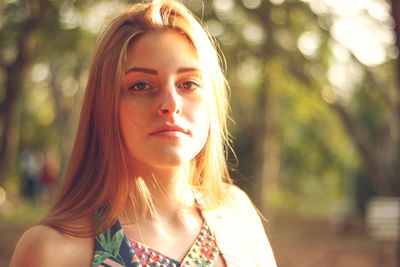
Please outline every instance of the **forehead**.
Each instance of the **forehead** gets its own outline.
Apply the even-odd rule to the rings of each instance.
[[[135,67],[160,67],[168,65],[172,65],[171,68],[174,65],[178,65],[181,67],[199,67],[199,61],[196,50],[188,38],[180,32],[173,30],[161,30],[163,31],[158,31],[142,33],[133,40],[128,47],[127,60],[125,65],[125,69]]]

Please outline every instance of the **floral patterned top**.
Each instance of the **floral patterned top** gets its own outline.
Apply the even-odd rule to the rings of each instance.
[[[93,263],[92,267],[122,267],[120,266],[132,267],[136,266],[145,267],[149,266],[154,267],[158,266],[165,267],[189,266],[193,267],[206,266],[211,266],[221,252],[216,242],[214,233],[209,226],[203,216],[204,221],[200,231],[196,239],[187,254],[181,262],[171,258],[145,245],[133,240],[129,240],[119,221],[117,221],[109,230],[95,237],[95,250]],[[195,193],[196,199],[201,211],[203,204],[201,194]]]

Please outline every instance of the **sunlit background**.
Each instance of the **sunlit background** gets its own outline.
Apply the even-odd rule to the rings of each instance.
[[[226,72],[231,88],[231,121],[229,126],[233,137],[233,146],[238,158],[238,166],[231,152],[232,175],[239,186],[246,190],[266,219],[265,226],[280,266],[352,266],[396,266],[396,228],[383,238],[372,235],[368,222],[368,208],[373,197],[382,196],[395,208],[400,205],[395,196],[400,196],[400,95],[397,64],[399,51],[396,45],[395,22],[392,12],[392,2],[384,0],[191,0],[184,2],[205,24],[210,33],[217,39],[226,59]],[[0,234],[0,265],[8,262],[17,239],[25,227],[42,217],[51,202],[62,179],[74,138],[91,55],[99,32],[127,1],[75,0],[5,0],[0,3]]]

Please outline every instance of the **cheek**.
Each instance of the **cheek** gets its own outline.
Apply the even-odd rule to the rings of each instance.
[[[196,139],[198,147],[197,150],[196,154],[200,152],[204,146],[207,140],[209,133],[210,122],[209,117],[208,109],[206,104],[204,103],[203,105],[199,106],[196,112],[195,118],[196,122],[196,135],[197,135]]]
[[[138,132],[138,128],[139,130],[142,126],[140,124],[141,122],[135,114],[138,112],[131,106],[127,103],[121,103],[119,114],[119,122],[122,135],[126,144],[129,146],[133,136],[135,136]]]
[[[147,113],[150,112],[145,108],[148,106],[147,103],[142,103],[145,101],[137,101],[137,99],[131,99],[128,97],[120,102],[119,115],[120,123],[123,124],[130,125],[134,126],[139,124],[143,124]]]
[[[201,111],[200,115],[198,119],[199,119],[199,124],[200,130],[203,134],[207,136],[208,135],[210,122],[209,117],[208,110],[207,108],[203,108]]]
[[[202,131],[202,136],[200,138],[199,146],[197,150],[196,155],[203,149],[207,141],[209,134],[209,121],[208,119],[204,125],[203,124]]]
[[[124,110],[120,110],[119,115],[119,122],[121,135],[124,142],[127,147],[130,145],[128,141],[132,139],[128,137],[135,131],[131,128],[131,124],[128,120],[127,115]]]

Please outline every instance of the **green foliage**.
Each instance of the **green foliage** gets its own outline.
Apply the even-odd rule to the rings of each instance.
[[[228,10],[218,9],[217,1],[213,1],[213,12],[207,12],[206,20],[211,21],[210,30],[217,32],[216,37],[220,42],[228,63],[228,77],[232,91],[232,115],[234,122],[233,135],[235,139],[235,147],[239,160],[239,171],[242,175],[234,174],[239,184],[252,193],[260,192],[257,188],[259,184],[266,184],[271,188],[261,191],[268,195],[264,199],[275,205],[288,206],[302,210],[326,213],[338,206],[351,202],[356,197],[358,173],[365,172],[365,167],[353,141],[344,127],[343,122],[330,105],[332,100],[326,97],[326,88],[333,86],[328,79],[328,73],[335,57],[332,46],[337,43],[330,33],[336,14],[327,12],[316,14],[305,1],[284,1],[278,6],[262,0],[257,9],[247,9],[238,1]],[[370,79],[364,76],[354,87],[350,100],[335,99],[345,107],[363,134],[367,136],[366,143],[373,144],[374,152],[380,146],[382,133],[393,118],[388,116],[392,111],[390,105],[386,104],[373,81],[377,79],[385,86],[393,88],[393,61],[374,68],[374,72],[380,74],[379,78]],[[252,31],[265,37],[261,41],[246,35],[246,24],[257,25],[262,32]],[[302,47],[302,37],[314,38],[316,45],[310,48]],[[259,177],[263,168],[279,169],[273,176]],[[277,149],[265,148],[261,154],[256,152],[268,138]],[[278,166],[274,168],[268,153],[272,153]],[[371,69],[356,60],[357,65],[366,71]],[[368,180],[368,174],[362,178]],[[260,143],[260,135],[264,136]]]
[[[121,227],[116,233],[114,233],[111,238],[111,229],[106,232],[97,236],[96,238],[101,246],[102,246],[104,250],[99,251],[95,251],[95,255],[99,255],[94,258],[94,266],[98,266],[100,264],[107,258],[112,257],[113,259],[118,261],[119,263],[124,264],[123,258],[121,257],[119,253],[121,244],[123,240],[124,235],[124,231]]]
[[[352,55],[347,61],[357,66],[364,75],[354,83],[347,99],[336,95],[335,86],[328,78],[331,66],[335,61],[334,48],[339,43],[330,33],[336,15],[331,11],[316,13],[307,1],[287,0],[278,5],[267,1],[235,1],[201,0],[185,2],[196,14],[204,20],[209,30],[220,43],[228,64],[227,74],[231,87],[232,123],[232,131],[239,163],[238,183],[247,188],[250,194],[260,192],[257,185],[262,184],[263,199],[275,204],[322,212],[352,199],[361,172],[365,180],[368,175],[359,153],[339,117],[332,108],[331,104],[336,101],[344,106],[378,156],[377,160],[385,166],[390,166],[390,156],[384,155],[390,144],[381,138],[391,132],[388,127],[395,118],[390,101],[384,100],[394,95],[394,60],[372,68],[364,65]],[[65,167],[71,147],[79,111],[79,105],[85,85],[87,72],[99,25],[90,21],[104,13],[123,2],[97,1],[59,1],[51,1],[35,37],[35,50],[24,81],[24,90],[18,106],[20,117],[20,151],[32,147],[40,150],[55,146],[62,156]],[[15,41],[24,30],[21,26],[27,15],[25,1],[10,1],[0,5],[0,48],[1,52],[0,84],[4,84],[5,68],[15,55]],[[392,155],[398,154],[397,148],[392,148]]]

